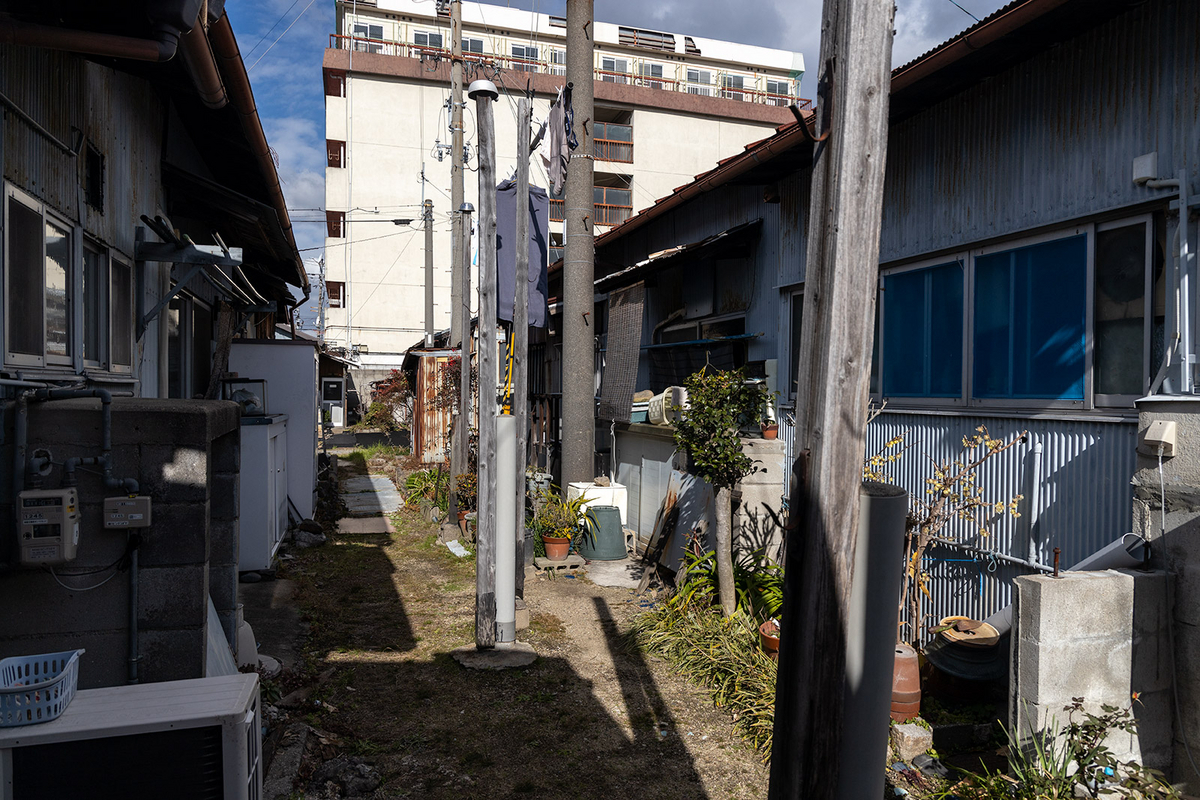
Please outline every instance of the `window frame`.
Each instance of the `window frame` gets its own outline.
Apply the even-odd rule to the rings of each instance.
[[[84,302],[80,303],[80,319],[79,356],[85,368],[108,370],[110,362],[113,316],[111,285],[112,279],[111,256],[107,247],[90,237],[85,237],[80,257],[81,279],[85,279],[87,274],[86,262],[87,254],[92,253],[99,255],[103,263],[100,279],[103,297],[100,305],[102,317],[99,326],[99,334],[101,338],[99,345],[99,359],[88,359],[86,348],[87,326],[85,317],[87,313],[87,295],[91,294],[86,286],[83,287]]]
[[[901,406],[966,408],[969,404],[970,381],[969,376],[973,363],[971,347],[973,340],[969,333],[973,318],[971,311],[973,295],[973,264],[968,250],[961,250],[880,270],[876,301],[877,307],[876,322],[879,336],[878,359],[870,369],[878,371],[878,390],[871,394],[872,399],[896,404]],[[885,354],[882,338],[887,310],[884,283],[886,277],[948,265],[956,262],[961,263],[963,271],[963,292],[962,325],[963,349],[960,378],[960,393],[958,397],[914,397],[906,396],[890,397],[884,392]]]
[[[345,308],[345,281],[334,281],[326,280],[326,296],[328,308],[333,309],[341,309]],[[334,294],[332,290],[333,285],[339,287],[336,305],[334,301]]]
[[[75,281],[82,253],[77,251],[77,227],[63,215],[33,195],[6,181],[4,185],[3,220],[3,255],[4,277],[3,282],[4,312],[0,322],[4,324],[4,364],[14,366],[54,368],[68,367],[74,371],[76,352],[76,310]],[[10,312],[12,261],[11,251],[10,206],[14,201],[39,215],[41,227],[40,285],[42,306],[40,343],[41,349],[40,355],[11,352],[11,340],[7,326],[12,316]],[[66,263],[68,273],[65,280],[67,295],[68,352],[65,356],[48,355],[46,345],[47,323],[46,256],[45,225],[52,223],[66,232],[68,252]]]
[[[1155,222],[1153,213],[1147,213],[1095,223],[1089,240],[1091,247],[1089,251],[1091,271],[1088,335],[1088,348],[1090,357],[1094,360],[1095,328],[1095,264],[1094,241],[1098,234],[1104,231],[1140,224],[1145,226],[1143,273],[1142,390],[1140,394],[1097,393],[1092,385],[1094,408],[1132,408],[1136,400],[1147,394],[1157,368],[1151,363],[1153,348],[1153,306],[1154,302],[1153,279],[1153,269],[1155,238]]]
[[[134,261],[109,247],[108,252],[108,288],[107,307],[108,313],[107,340],[105,344],[106,368],[109,373],[127,375],[132,375],[137,356],[135,331],[137,324],[136,316],[137,312],[136,278]],[[116,363],[115,354],[115,344],[118,338],[118,316],[115,312],[113,290],[114,280],[113,262],[121,264],[128,272],[127,288],[130,304],[131,315],[128,321],[128,332],[129,364]]]

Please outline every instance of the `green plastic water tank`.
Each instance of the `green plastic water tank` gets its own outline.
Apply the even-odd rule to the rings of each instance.
[[[627,555],[624,534],[621,523],[620,512],[616,506],[589,505],[587,512],[592,521],[591,530],[579,536],[578,554],[587,560],[612,561],[624,559]]]

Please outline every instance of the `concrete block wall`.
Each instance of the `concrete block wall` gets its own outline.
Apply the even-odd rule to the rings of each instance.
[[[1148,427],[1155,421],[1175,421],[1177,432],[1175,456],[1163,458],[1161,480],[1157,455],[1139,454],[1133,480],[1134,491],[1133,530],[1151,541],[1154,565],[1166,569],[1172,576],[1167,602],[1171,611],[1168,647],[1173,657],[1180,713],[1174,720],[1173,761],[1172,779],[1188,784],[1193,790],[1200,785],[1200,774],[1191,767],[1191,760],[1200,761],[1200,672],[1196,665],[1200,665],[1200,401],[1191,398],[1163,396],[1139,401],[1138,437],[1141,442]],[[1190,742],[1191,759],[1187,751]]]
[[[1014,582],[1014,623],[1010,685],[1010,724],[1024,747],[1030,744],[1035,734],[1068,725],[1068,708],[1080,696],[1085,710],[1099,714],[1102,704],[1131,709],[1140,726],[1137,735],[1119,732],[1110,735],[1108,745],[1120,761],[1132,760],[1168,772],[1173,761],[1170,660],[1166,631],[1169,576],[1164,571],[1110,570],[1093,572],[1063,572],[1060,578],[1044,575],[1018,577]],[[1132,701],[1133,692],[1139,693],[1139,702]]]
[[[226,402],[113,398],[113,474],[138,479],[141,494],[152,497],[152,527],[139,531],[138,610],[139,680],[151,682],[204,676],[206,664],[207,608],[210,586],[236,581],[237,449],[239,418],[236,404]],[[102,475],[91,469],[78,473],[81,525],[77,559],[54,568],[57,576],[44,569],[18,569],[0,574],[0,607],[5,611],[0,629],[0,658],[80,648],[88,650],[81,660],[79,686],[87,688],[125,684],[128,676],[130,572],[105,569],[126,554],[127,533],[102,528],[102,499],[118,493],[104,488]],[[101,407],[98,399],[77,399],[30,405],[28,448],[48,448],[55,466],[42,481],[45,489],[61,486],[65,458],[99,455],[101,442]],[[5,410],[5,446],[0,461],[12,462],[12,403]],[[210,535],[214,513],[222,523],[232,514],[234,526],[222,528],[224,537]],[[226,592],[225,609],[231,620],[236,588]],[[226,495],[217,476],[231,476],[234,490]],[[14,535],[11,515],[0,529],[0,535]]]
[[[736,488],[735,499],[740,493],[740,501],[735,504],[732,523],[735,550],[738,554],[762,551],[766,558],[777,562],[781,561],[782,533],[782,493],[784,482],[785,443],[778,439],[772,440],[748,438],[742,440],[744,453],[754,460],[758,471],[742,479]]]

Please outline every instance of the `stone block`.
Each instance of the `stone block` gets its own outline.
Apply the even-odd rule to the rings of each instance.
[[[235,610],[238,602],[238,586],[236,570],[224,569],[210,565],[209,570],[209,596],[218,612]]]
[[[194,447],[163,445],[142,445],[141,451],[143,483],[142,492],[151,496],[159,503],[203,503],[208,497],[208,464],[205,450]]]
[[[905,762],[911,762],[913,758],[924,753],[933,746],[933,735],[931,730],[914,723],[907,723],[891,726],[891,745],[896,757]]]
[[[227,519],[211,520],[209,526],[209,550],[210,560],[215,563],[232,563],[236,564],[239,558],[239,520],[235,519]]]
[[[128,582],[125,573],[119,574],[99,588],[84,592],[71,591],[58,585],[53,576],[40,570],[19,570],[0,580],[0,607],[2,614],[0,646],[15,645],[24,649],[19,654],[53,652],[54,648],[46,645],[42,638],[73,634],[83,634],[89,631],[125,629],[128,623]],[[59,580],[68,585],[84,587],[93,586],[109,577],[110,573],[75,577],[60,576]],[[25,637],[37,637],[29,641],[20,641]]]
[[[143,541],[139,557],[141,564],[146,567],[204,563],[210,556],[210,545],[207,527],[207,506],[203,503],[152,503],[152,526],[142,531]]]
[[[208,569],[206,565],[142,568],[139,573],[139,627],[146,629],[163,629],[182,628],[201,625],[207,617]]]
[[[1079,641],[1036,642],[1022,639],[1013,644],[1019,648],[1017,681],[1014,689],[1017,697],[1036,704],[1063,705],[1078,695],[1094,701],[1123,705],[1127,703],[1130,695],[1132,644],[1129,638],[1114,637],[1106,639],[1095,638]]]
[[[239,429],[214,439],[211,445],[212,462],[214,471],[231,473],[240,471],[240,427]]]
[[[1132,635],[1133,579],[1127,575],[1111,570],[1096,572],[1065,572],[1057,579],[1047,575],[1025,576],[1014,579],[1014,585],[1022,597],[1018,607],[1017,636],[1023,640],[1052,642],[1079,641],[1089,639],[1109,639],[1115,636],[1129,639]]]
[[[184,629],[152,629],[139,631],[139,677],[142,682],[154,682],[191,679],[204,677],[207,653],[206,624],[197,627]]]
[[[212,480],[210,506],[210,514],[213,519],[236,519],[239,515],[240,493],[239,472],[222,472],[213,474]]]

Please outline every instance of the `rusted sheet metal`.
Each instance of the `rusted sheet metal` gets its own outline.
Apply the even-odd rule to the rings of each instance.
[[[1160,177],[1173,177],[1184,167],[1194,176],[1200,163],[1200,37],[1200,15],[1189,1],[1144,3],[1109,21],[895,125],[890,129],[880,258],[885,263],[1146,202],[1164,194],[1132,184],[1130,169],[1135,156],[1157,151]]]
[[[418,361],[416,395],[414,399],[414,422],[413,439],[422,462],[428,464],[447,463],[449,447],[450,410],[436,403],[437,389],[442,371],[449,369],[450,359],[446,356],[424,355]]]
[[[30,117],[63,143],[73,146],[76,130],[85,130],[86,119],[83,60],[78,57],[54,51],[12,46],[0,46],[0,91]],[[77,193],[82,165],[12,113],[4,112],[3,117],[4,157],[4,176],[18,186],[36,196],[70,219],[77,219],[78,198]]]

